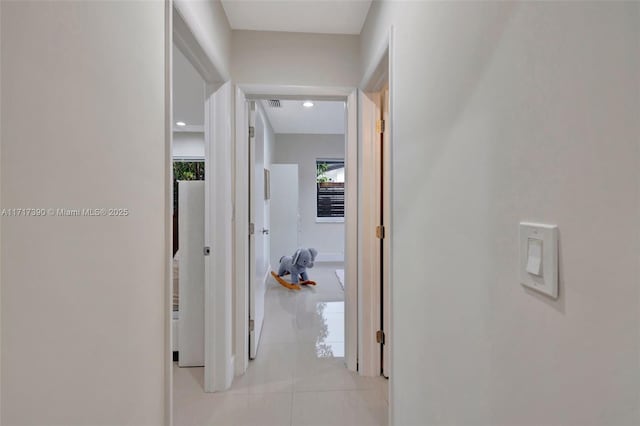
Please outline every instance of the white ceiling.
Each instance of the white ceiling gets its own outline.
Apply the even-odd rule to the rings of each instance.
[[[264,109],[275,133],[278,134],[345,134],[345,106],[344,102],[334,101],[314,101],[314,106],[310,108],[302,107],[303,101],[281,100],[282,108],[273,108],[268,105],[266,101],[261,101]]]
[[[221,0],[232,29],[241,30],[250,30],[343,34],[360,34],[362,27],[371,4],[371,0]]]
[[[204,81],[200,75],[182,53],[174,45],[173,50],[173,106],[174,130],[181,131],[203,131],[204,119]],[[184,121],[188,126],[182,128],[174,126],[177,121]]]

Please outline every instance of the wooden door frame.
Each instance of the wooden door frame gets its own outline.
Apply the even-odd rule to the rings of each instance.
[[[343,101],[347,103],[345,146],[345,283],[357,283],[357,196],[358,192],[357,165],[357,92],[355,88],[333,87],[240,84],[239,84],[236,88],[235,171],[235,204],[234,247],[235,259],[234,263],[235,291],[235,376],[243,375],[249,364],[248,351],[248,275],[248,222],[240,219],[248,217],[247,171],[248,167],[247,100],[278,99],[304,100],[309,99]],[[345,335],[346,339],[345,358],[348,370],[357,371],[358,348],[357,343],[357,285],[346,285],[345,290]]]

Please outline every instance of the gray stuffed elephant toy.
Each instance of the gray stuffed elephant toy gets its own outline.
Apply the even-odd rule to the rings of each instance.
[[[315,259],[318,253],[316,249],[312,248],[300,248],[291,256],[283,256],[280,260],[278,273],[271,272],[272,276],[282,285],[287,288],[296,290],[300,290],[299,284],[306,285],[316,285],[315,281],[310,281],[306,270],[313,267]],[[289,283],[281,277],[291,274],[291,283]]]

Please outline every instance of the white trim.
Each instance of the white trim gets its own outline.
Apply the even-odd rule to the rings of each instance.
[[[227,368],[228,371],[235,372],[236,364],[236,359],[235,355],[232,355],[230,358]]]
[[[236,87],[235,104],[235,169],[234,228],[234,253],[235,303],[235,376],[243,375],[248,367],[249,360],[248,335],[248,258],[249,254],[248,213],[249,194],[247,190],[248,186],[248,110],[245,95],[241,88]]]
[[[173,162],[202,162],[206,159],[205,158],[204,156],[200,157],[194,156],[179,156],[179,155],[173,157]]]
[[[183,132],[188,133],[203,133],[204,131],[204,125],[194,125],[178,126],[174,124],[173,131],[179,133]]]
[[[317,263],[329,263],[344,262],[344,253],[338,252],[332,252],[334,253],[328,252],[329,253],[325,252],[326,253],[318,253],[318,254],[315,261]]]
[[[285,100],[299,100],[303,99],[328,100],[344,101],[353,91],[353,87],[334,87],[312,86],[282,85],[246,84],[239,83],[238,85],[247,95],[247,99],[255,100],[260,99],[268,99],[274,97]]]
[[[173,160],[172,156],[173,146],[173,134],[172,130],[173,116],[172,82],[173,44],[173,6],[171,0],[165,2],[165,44],[164,48],[165,54],[165,139],[165,186],[164,190],[165,196],[165,256],[166,262],[164,270],[165,278],[165,317],[164,321],[165,343],[164,414],[163,425],[168,426],[173,426],[173,351],[174,347],[173,340],[174,333],[173,308],[173,172]]]
[[[318,223],[343,223],[345,222],[344,217],[316,217],[315,222]]]
[[[373,60],[367,67],[360,86],[364,90],[377,92],[381,90],[386,82],[389,86],[389,122],[391,131],[389,135],[391,169],[389,173],[389,182],[391,186],[389,203],[391,204],[389,223],[393,229],[393,166],[395,147],[394,143],[396,136],[394,122],[394,82],[393,78],[394,68],[394,27],[390,25],[387,37],[380,43]],[[392,280],[393,274],[393,253],[394,242],[391,232],[386,235],[389,240],[389,269],[388,274],[390,278],[389,295],[389,322],[388,327],[390,331],[385,337],[386,341],[389,346],[389,390],[388,400],[389,404],[388,423],[391,424],[394,417],[394,393],[395,382],[393,371],[395,347],[393,343],[394,331],[393,316],[393,298],[394,288]],[[362,347],[364,352],[362,356],[370,360],[372,355],[378,357],[378,375],[380,370],[379,345],[373,346],[368,344]],[[370,297],[362,296],[360,302],[368,303],[380,307],[380,292],[376,291]],[[362,334],[363,329],[370,329],[380,322],[379,311],[370,324],[360,324],[359,330]],[[361,120],[359,129],[362,133],[367,126]],[[361,114],[366,115],[361,109]],[[361,275],[357,279],[362,280]]]
[[[345,234],[344,273],[345,307],[345,358],[347,369],[356,372],[358,368],[358,255],[358,195],[359,191],[358,170],[358,91],[354,90],[349,94],[346,104],[347,122],[345,140]]]
[[[396,131],[395,120],[395,86],[394,82],[395,58],[395,27],[391,26],[389,30],[388,51],[388,69],[389,99],[389,118],[391,131],[389,135],[390,155],[390,171],[389,175],[390,195],[390,215],[389,222],[393,230],[395,221],[394,214],[394,167]],[[394,338],[395,334],[394,317],[394,287],[393,283],[394,271],[394,243],[393,232],[389,233],[389,270],[388,274],[390,283],[389,288],[389,322],[388,327],[391,331],[387,343],[389,346],[389,360],[388,367],[389,371],[388,375],[389,379],[388,394],[388,424],[393,424],[394,413],[395,409],[395,382],[394,369],[395,349]]]

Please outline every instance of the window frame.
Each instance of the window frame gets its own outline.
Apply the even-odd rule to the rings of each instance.
[[[318,216],[318,185],[317,176],[316,174],[315,183],[315,223],[344,223],[344,209],[342,216]],[[315,159],[316,170],[317,170],[318,164],[324,162],[341,162],[346,172],[345,158],[335,158],[321,157]],[[346,182],[338,182],[343,184],[343,191],[347,190],[346,189]],[[346,173],[345,174],[346,179]]]

